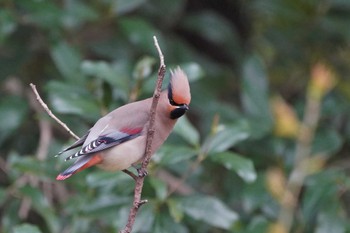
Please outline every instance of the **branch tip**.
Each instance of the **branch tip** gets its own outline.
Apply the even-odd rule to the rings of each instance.
[[[79,140],[79,137],[70,130],[69,127],[55,116],[44,101],[43,101],[38,92],[35,85],[32,83],[29,84],[33,91],[35,95],[37,100],[47,113],[47,114],[59,124],[73,137],[78,140]]]

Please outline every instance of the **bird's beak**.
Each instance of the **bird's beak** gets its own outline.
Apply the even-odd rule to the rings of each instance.
[[[187,111],[188,109],[189,111],[189,106],[186,104],[184,104],[180,106],[178,107]]]

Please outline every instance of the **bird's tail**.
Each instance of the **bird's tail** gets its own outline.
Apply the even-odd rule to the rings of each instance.
[[[59,174],[56,178],[56,180],[64,180],[68,178],[74,174],[83,170],[99,163],[102,161],[102,157],[99,155],[93,154],[95,155],[86,155],[77,160],[75,163],[64,171]]]

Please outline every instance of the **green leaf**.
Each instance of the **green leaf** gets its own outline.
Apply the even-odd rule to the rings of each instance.
[[[118,88],[118,91],[124,91],[128,90],[129,86],[129,76],[127,68],[120,63],[116,64],[111,64],[104,61],[94,61],[84,60],[81,65],[81,69],[83,74],[92,76],[103,79],[104,80],[113,86],[113,88]]]
[[[262,134],[270,130],[273,124],[272,117],[270,109],[268,93],[268,81],[266,72],[261,60],[256,56],[249,56],[246,60],[243,66],[242,79],[242,91],[241,98],[243,107],[245,111],[253,120],[259,124],[259,128],[264,128]]]
[[[216,154],[212,154],[209,158],[213,161],[221,164],[227,169],[235,172],[246,182],[250,183],[255,181],[257,177],[256,171],[255,171],[253,163],[251,160],[243,157],[242,156],[232,152],[226,151],[227,152],[223,152]]]
[[[113,1],[113,13],[114,11],[117,15],[121,15],[126,14],[139,8],[147,1],[145,0],[115,0],[117,1]]]
[[[62,21],[65,27],[71,30],[73,30],[78,27],[82,26],[82,24],[86,22],[98,20],[99,16],[95,9],[89,4],[83,2],[77,1],[69,1],[64,4],[65,11],[63,16]]]
[[[57,218],[53,211],[52,207],[49,204],[46,198],[39,189],[34,187],[28,186],[24,186],[20,188],[20,193],[24,196],[29,198],[30,199],[33,206],[37,213],[45,220],[46,224],[52,233],[58,233],[59,231],[59,223]]]
[[[80,72],[80,68],[81,58],[80,54],[75,50],[68,44],[65,42],[61,42],[52,47],[51,50],[51,55],[54,62],[56,66],[65,79],[73,83],[80,83],[83,81],[83,77]]]
[[[180,65],[180,67],[184,70],[188,77],[190,83],[193,82],[194,82],[200,79],[205,75],[205,71],[204,70],[199,64],[194,62],[189,62],[191,63],[185,63]]]
[[[150,183],[154,189],[156,193],[157,198],[161,200],[165,200],[165,199],[167,195],[167,187],[166,183],[159,179],[155,177],[151,177],[149,180]]]
[[[347,232],[345,228],[345,224],[348,220],[349,219],[340,218],[338,214],[337,213],[342,210],[340,210],[340,208],[332,211],[322,212],[317,216],[317,221],[318,223],[316,228],[315,233],[331,233],[329,232],[336,233],[342,233]]]
[[[342,171],[332,170],[326,170],[309,177],[306,181],[305,191],[303,195],[302,206],[302,210],[305,221],[307,222],[312,220],[318,212],[329,212],[330,214],[334,214],[339,211],[338,206],[340,205],[339,200],[339,186],[342,184],[343,180],[348,180],[348,177]]]
[[[180,136],[188,143],[193,146],[198,146],[200,137],[198,132],[196,129],[190,122],[186,116],[184,116],[179,119],[174,128],[174,132]]]
[[[41,233],[40,229],[36,226],[31,224],[24,223],[26,224],[22,224],[18,226],[15,226],[13,230],[13,233]]]
[[[336,153],[341,147],[343,143],[343,142],[342,138],[338,132],[333,129],[328,128],[330,129],[323,129],[316,133],[314,141],[312,150],[314,154],[320,153],[325,154],[331,156],[331,155]]]
[[[49,92],[49,96],[52,107],[53,106],[54,110],[60,113],[71,114],[75,114],[79,115],[88,119],[95,119],[99,117],[100,110],[93,95],[87,91],[87,90],[80,86],[54,81],[50,81],[47,86]]]
[[[250,135],[250,130],[249,125],[247,125],[245,121],[240,121],[233,125],[224,126],[223,129],[208,138],[207,139],[203,145],[203,150],[207,152],[209,154],[221,152],[225,151],[242,141],[246,140]]]
[[[221,44],[226,44],[230,46],[237,44],[238,39],[237,35],[226,19],[220,15],[215,13],[214,11],[200,11],[192,14],[184,20],[184,25],[187,29],[200,35],[204,38],[214,43]]]
[[[9,159],[9,163],[14,171],[17,171],[23,174],[23,173],[27,173],[34,174],[38,176],[46,175],[45,168],[43,162],[38,160],[36,157],[28,156],[20,156],[14,153],[15,154],[11,154],[11,156]]]
[[[160,148],[152,158],[155,162],[165,165],[170,165],[178,163],[185,160],[188,160],[198,154],[198,151],[186,146],[178,146],[166,144]]]
[[[167,213],[157,213],[154,225],[153,226],[152,233],[165,233],[163,232],[170,233],[185,233],[189,232],[187,228],[183,225],[179,223],[174,221]]]
[[[16,7],[22,8],[23,13],[28,13],[23,15],[27,17],[27,21],[32,24],[39,28],[43,28],[49,30],[49,32],[54,32],[60,28],[60,22],[63,12],[54,2],[48,1],[19,1],[15,3],[20,5]]]
[[[5,41],[6,38],[12,34],[15,30],[17,26],[17,23],[15,19],[13,14],[8,10],[4,10],[0,11],[0,44]]]
[[[178,200],[174,199],[168,199],[166,203],[167,203],[171,217],[176,221],[174,222],[180,222],[182,220],[184,216],[184,212],[182,211],[181,204]]]
[[[268,223],[267,219],[262,216],[257,216],[259,217],[254,217],[250,222],[247,228],[247,232],[246,230],[245,233],[265,233],[270,231],[268,231],[269,225],[269,221]]]
[[[152,57],[146,56],[137,62],[133,72],[133,77],[137,80],[141,80],[146,78],[150,76],[152,72],[152,67],[155,63],[156,65],[156,59]]]
[[[155,51],[154,47],[152,45],[154,44],[153,39],[153,35],[157,35],[159,41],[160,39],[158,35],[160,35],[159,34],[153,26],[142,18],[138,18],[134,17],[134,18],[129,17],[127,18],[122,18],[118,21],[120,25],[120,28],[122,31],[133,45],[136,46],[135,49],[139,48],[140,49],[147,53],[154,53]]]
[[[120,208],[122,206],[131,202],[132,202],[132,198],[127,196],[105,195],[98,196],[100,197],[94,199],[94,200],[90,201],[88,205],[85,204],[87,203],[82,203],[81,213],[85,216],[92,217],[98,217],[104,215],[108,213],[114,213],[116,209]],[[73,214],[75,213],[74,209],[72,213]]]
[[[6,189],[5,189],[1,187],[0,188],[0,205],[2,205],[6,200],[7,194]]]
[[[130,177],[122,172],[107,172],[98,170],[88,174],[86,178],[87,185],[92,188],[101,187],[112,187],[120,185],[120,183],[128,182],[130,181]]]
[[[26,102],[22,99],[18,97],[12,96],[8,96],[10,97],[5,97],[0,100],[0,118],[3,122],[0,126],[0,144],[7,138],[17,130],[26,118],[28,111],[28,106]]]
[[[201,220],[208,224],[219,228],[226,229],[230,229],[233,225],[238,219],[238,215],[217,198],[208,196],[201,196],[197,195],[195,196],[187,197],[179,199],[183,210],[186,214],[197,220]]]

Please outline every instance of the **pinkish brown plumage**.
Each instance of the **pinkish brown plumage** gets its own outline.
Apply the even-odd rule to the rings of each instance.
[[[95,165],[105,170],[114,171],[123,170],[140,162],[144,154],[149,121],[150,110],[152,102],[152,97],[144,100],[131,103],[120,107],[111,112],[97,121],[93,127],[79,140],[69,147],[58,154],[60,154],[74,148],[81,146],[80,150],[66,159],[67,160],[77,158],[76,162],[57,176],[56,180],[63,180],[68,178],[75,173]],[[171,132],[178,118],[185,114],[191,99],[190,88],[186,74],[178,67],[171,74],[170,84],[166,90],[161,93],[158,104],[155,119],[155,133],[152,146],[152,153],[154,153],[165,141]]]

